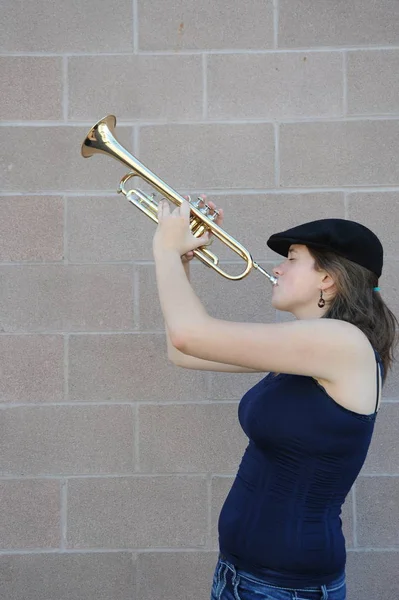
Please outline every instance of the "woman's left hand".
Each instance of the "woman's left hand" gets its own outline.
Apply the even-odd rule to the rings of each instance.
[[[202,236],[198,238],[193,235],[189,227],[190,219],[190,206],[189,202],[185,200],[180,207],[176,207],[171,213],[168,200],[161,200],[158,206],[158,225],[153,240],[153,252],[158,254],[169,250],[175,251],[181,256],[192,250],[205,245],[209,243],[210,237],[209,233],[205,232]]]

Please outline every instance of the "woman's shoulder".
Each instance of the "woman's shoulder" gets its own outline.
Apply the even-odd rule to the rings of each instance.
[[[350,411],[363,415],[371,415],[375,412],[376,403],[378,408],[381,401],[381,397],[383,370],[383,364],[380,355],[362,331],[360,336],[356,333],[359,346],[360,361],[358,356],[354,356],[353,363],[348,365],[349,368],[338,374],[334,381],[329,381],[318,378],[313,378],[327,393],[336,402]],[[380,369],[376,368],[380,365]]]

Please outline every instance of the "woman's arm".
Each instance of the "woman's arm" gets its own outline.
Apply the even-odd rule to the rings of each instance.
[[[165,330],[166,334],[168,358],[172,362],[177,366],[188,369],[214,371],[227,372],[259,372],[254,369],[210,361],[191,356],[183,353],[173,346],[166,323],[165,324]],[[185,272],[189,281],[190,281],[190,265],[189,261],[183,262]]]
[[[176,249],[170,248],[167,244],[165,249],[161,243],[154,250],[158,291],[162,310],[173,346],[186,355],[207,361],[232,365],[258,372],[277,372],[315,377],[334,383],[349,375],[358,367],[361,371],[369,357],[370,345],[365,335],[356,326],[342,320],[317,318],[297,320],[292,322],[274,323],[231,322],[211,317],[187,280],[180,256],[181,246]]]

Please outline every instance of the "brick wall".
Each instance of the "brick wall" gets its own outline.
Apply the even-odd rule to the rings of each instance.
[[[392,310],[399,315],[399,3],[395,0],[254,0],[239,3],[185,0],[49,1],[4,0],[0,8],[0,368],[0,467],[0,597],[9,600],[183,600],[208,597],[217,554],[217,518],[247,441],[237,422],[237,404],[243,392],[261,376],[186,371],[168,364],[162,319],[156,295],[151,245],[155,224],[114,192],[126,169],[108,157],[80,158],[80,145],[90,125],[109,112],[117,115],[117,138],[170,185],[185,193],[206,192],[226,213],[224,229],[241,241],[269,271],[278,258],[265,245],[272,232],[309,220],[330,216],[356,219],[375,230],[386,248],[381,294]],[[398,595],[399,535],[398,371],[390,375],[367,462],[342,509],[348,553],[348,600],[391,600]],[[192,265],[193,285],[212,315],[238,320],[271,321],[282,319],[270,306],[270,284],[257,273],[238,283],[227,282],[201,265]],[[240,268],[230,253],[218,248],[228,268]]]

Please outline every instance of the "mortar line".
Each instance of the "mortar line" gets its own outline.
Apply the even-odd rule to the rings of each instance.
[[[139,32],[138,11],[138,7],[137,0],[132,0],[132,8],[133,26],[132,30],[133,42],[133,53],[138,55],[139,51]]]
[[[133,127],[133,151],[135,156],[138,157],[140,156],[140,135],[139,128],[137,124],[136,123]]]
[[[62,264],[67,265],[69,264],[68,249],[69,244],[68,235],[68,208],[69,210],[68,196],[62,195],[63,205],[63,257]]]
[[[205,483],[210,472],[174,472],[172,471],[163,473],[155,472],[134,472],[130,471],[125,473],[99,473],[94,475],[90,473],[76,474],[50,475],[27,475],[22,477],[18,474],[5,476],[0,476],[0,481],[28,481],[51,480],[55,481],[66,480],[79,480],[102,479],[130,479],[171,478],[202,479]],[[384,473],[380,474],[361,475],[365,478],[385,478],[396,479],[399,477],[399,473],[388,474]],[[236,476],[236,469],[230,472],[216,473],[211,473],[215,477],[230,478]]]
[[[207,488],[207,502],[208,506],[207,515],[207,538],[205,548],[212,551],[212,473],[207,473],[207,483],[206,481]]]
[[[62,478],[60,482],[61,486],[60,492],[61,498],[60,525],[61,531],[61,538],[60,549],[64,551],[67,547],[67,483],[68,485],[67,479]]]
[[[388,46],[367,44],[368,45],[340,46],[322,46],[318,47],[312,46],[307,46],[292,48],[287,47],[260,49],[247,48],[213,49],[204,48],[200,49],[179,50],[179,56],[195,55],[199,55],[206,51],[209,54],[235,54],[256,55],[308,53],[333,53],[347,51],[371,52],[376,51],[386,51],[399,50],[399,46],[389,45]],[[69,57],[91,57],[96,58],[121,56],[122,57],[131,56],[131,51],[121,52],[65,52],[61,53],[53,52],[23,51],[19,52],[11,51],[10,52],[2,51],[0,57],[60,57],[64,56]],[[176,50],[139,50],[139,54],[151,56],[176,56]]]
[[[140,281],[138,265],[135,262],[133,265],[132,288],[133,310],[133,330],[139,332],[140,326]]]
[[[349,202],[348,193],[344,192],[344,218],[346,219],[350,219],[349,214]]]
[[[140,451],[139,438],[140,434],[139,425],[139,404],[136,404],[133,408],[133,419],[134,417],[133,433],[134,437],[133,438],[134,442],[133,444],[135,456],[133,462],[133,468],[138,475],[140,472]]]
[[[112,400],[102,401],[95,400],[91,401],[83,401],[77,400],[65,402],[27,402],[1,403],[0,410],[24,408],[58,408],[62,406],[78,408],[83,407],[104,407],[143,406],[164,407],[189,406],[209,406],[209,404],[213,404],[217,405],[222,404],[227,404],[235,405],[239,402],[238,398],[218,400],[211,400],[209,403],[204,400],[177,400],[161,401],[140,399],[136,400],[128,399],[116,399]],[[259,373],[260,379],[263,374]]]
[[[357,521],[356,500],[356,481],[353,485],[352,492],[352,505],[353,527],[353,540],[354,548],[358,548],[357,531]]]
[[[68,332],[68,336],[87,336],[85,337],[94,336],[108,336],[127,335],[131,336],[144,335],[149,336],[147,335],[165,336],[165,331],[160,329],[156,330],[143,330],[139,331],[135,330],[125,330],[123,331],[119,330],[111,331],[113,330],[89,331],[72,331]],[[55,330],[48,330],[43,331],[17,332],[0,332],[0,336],[33,336],[46,335],[50,336],[61,335],[65,335],[65,331]],[[5,403],[0,403],[0,411],[3,405]],[[268,323],[273,324],[274,320]],[[50,405],[46,401],[45,405]]]
[[[0,551],[0,556],[16,555],[15,556],[23,555],[60,554],[72,554],[76,555],[83,554],[113,553],[140,554],[168,553],[172,554],[201,553],[208,554],[210,551],[205,548],[204,545],[195,546],[182,548],[172,547],[134,548],[130,547],[112,548],[97,548],[87,547],[83,549],[69,549],[63,550],[51,548],[43,548],[22,550],[24,549],[11,550],[5,549]],[[399,546],[385,548],[369,547],[347,548],[347,552],[366,553],[370,552],[377,553],[399,553]],[[217,555],[217,550],[211,550],[211,552]]]
[[[175,127],[188,126],[195,127],[211,125],[227,126],[260,125],[273,125],[276,121],[276,116],[263,117],[231,118],[224,120],[219,118],[203,120],[186,120],[182,119],[174,120],[163,119],[148,121],[144,120],[118,119],[118,126],[121,127]],[[288,116],[283,118],[279,117],[279,124],[302,125],[320,123],[320,124],[337,123],[366,122],[389,121],[399,121],[399,113],[366,113],[368,114],[346,115],[331,115]],[[4,128],[11,127],[33,127],[37,128],[70,127],[85,129],[93,125],[93,120],[71,121],[65,122],[61,120],[35,121],[19,121],[1,120],[0,127]]]
[[[206,373],[205,382],[205,388],[207,400],[207,404],[212,402],[212,387],[213,389],[212,380],[212,372],[208,371],[209,372],[204,372]]]
[[[274,41],[274,49],[278,49],[278,39],[279,17],[279,1],[277,0],[273,0],[273,19]]]
[[[387,192],[399,192],[399,186],[395,185],[356,185],[348,184],[347,186],[327,187],[285,187],[277,189],[275,187],[253,188],[236,188],[232,189],[224,188],[218,189],[210,188],[206,188],[208,195],[223,196],[261,195],[270,194],[281,195],[285,194],[302,195],[312,193],[340,193],[345,192],[349,194]],[[115,189],[105,190],[99,190],[71,192],[60,190],[47,190],[40,192],[27,190],[22,192],[17,190],[4,192],[0,192],[0,198],[5,197],[18,196],[22,197],[31,196],[45,197],[50,196],[62,196],[66,198],[85,197],[94,197],[114,198],[116,195]],[[203,192],[205,188],[198,188],[198,189],[181,186],[181,193],[199,194]],[[51,261],[55,264],[60,261]]]
[[[64,353],[63,369],[64,379],[64,384],[63,388],[64,394],[64,402],[68,404],[69,398],[69,337],[70,337],[68,333],[65,333],[64,336],[64,345],[63,343]]]
[[[62,262],[43,261],[31,262],[0,262],[0,267],[12,267],[16,269],[21,268],[34,267],[38,268],[59,267],[67,267],[70,269],[81,267],[89,267],[100,270],[106,267],[134,267],[136,263],[139,266],[149,266],[154,267],[155,264],[153,259],[143,260],[106,260],[99,262],[77,261],[71,262],[66,265]],[[275,264],[279,260],[279,256],[273,257],[257,256],[257,262],[270,266]],[[229,265],[234,266],[240,265],[243,263],[237,260],[221,259],[220,263],[227,266]],[[384,259],[394,262],[399,261],[399,257],[395,255],[391,255],[387,253]],[[115,330],[115,332],[123,333],[128,332],[138,332],[133,328],[131,329]],[[35,333],[49,333],[56,330],[37,330]],[[0,331],[0,334],[21,333],[17,331]],[[70,333],[82,333],[81,330],[67,332]],[[92,329],[84,332],[87,333],[93,333]],[[194,267],[195,269],[199,267],[204,268],[199,264]],[[62,334],[65,330],[57,330]],[[253,275],[257,275],[255,272]],[[108,329],[103,331],[109,331]]]
[[[5,402],[0,405],[0,411],[4,410],[24,408],[47,408],[72,407],[76,408],[85,407],[100,407],[143,406],[165,407],[188,406],[205,406],[226,404],[237,405],[240,399],[232,397],[227,398],[217,399],[211,398],[209,401],[196,399],[192,400],[168,400],[161,401],[141,399],[130,399],[116,398],[112,400],[106,400],[102,401],[96,400],[91,401],[71,400],[64,402],[45,402],[41,401],[19,402]],[[382,401],[384,405],[399,403],[399,397],[384,397]],[[389,473],[382,473],[381,475],[387,476],[394,475]],[[259,381],[263,374],[259,372]],[[369,476],[378,476],[378,474],[372,474]],[[366,473],[361,476],[368,476]]]
[[[344,51],[342,54],[342,58],[343,80],[343,114],[344,116],[348,116],[348,91],[347,68],[347,59],[348,57],[347,52]]]
[[[63,121],[66,122],[68,121],[69,101],[69,85],[68,62],[68,57],[64,55],[62,58],[62,78],[63,84],[62,101]]]
[[[274,169],[275,179],[275,186],[277,189],[280,188],[280,127],[279,123],[274,123],[274,135],[275,151],[274,155],[275,161]]]
[[[0,405],[0,411],[3,410],[21,408],[34,408],[41,407],[52,408],[61,406],[78,408],[84,406],[109,406],[171,406],[184,406],[191,405],[207,406],[210,404],[237,404],[240,399],[233,396],[222,398],[210,398],[206,400],[164,400],[166,401],[147,400],[144,398],[137,399],[131,398],[116,398],[112,400],[70,400],[58,402],[45,402],[41,401],[19,402],[2,402]],[[399,397],[389,397],[382,398],[383,405],[392,404],[399,404]],[[211,371],[201,371],[205,375],[212,375]],[[375,476],[378,474],[374,473],[370,476]],[[258,372],[260,378],[262,373]],[[389,473],[384,474],[389,476]]]
[[[203,104],[202,109],[202,118],[205,122],[208,118],[208,63],[207,54],[203,52],[202,57],[202,83],[203,87],[202,100]]]

